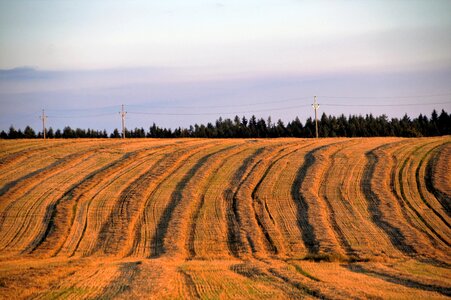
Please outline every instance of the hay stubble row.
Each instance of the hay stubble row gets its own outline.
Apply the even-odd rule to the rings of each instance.
[[[443,298],[451,296],[450,247],[451,141],[449,137],[414,139],[389,138],[308,140],[302,139],[235,140],[181,139],[104,140],[0,141],[0,298],[97,298],[269,298],[329,298],[408,297]]]

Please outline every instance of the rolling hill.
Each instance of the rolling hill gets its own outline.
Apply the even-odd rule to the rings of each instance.
[[[245,139],[141,139],[129,140],[107,139],[57,140],[0,140],[0,298],[63,298],[246,299],[322,298],[331,299],[370,298],[449,298],[451,294],[451,217],[451,136],[428,138]]]

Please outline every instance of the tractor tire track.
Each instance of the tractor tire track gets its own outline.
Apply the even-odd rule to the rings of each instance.
[[[150,257],[155,256],[157,246],[152,241],[152,237],[156,232],[157,228],[156,226],[157,222],[155,212],[152,213],[151,209],[154,204],[157,194],[172,178],[179,170],[185,164],[196,155],[217,145],[217,143],[209,143],[207,142],[182,150],[180,154],[173,159],[173,161],[166,162],[165,160],[160,160],[161,164],[158,164],[158,168],[156,180],[150,190],[146,191],[144,198],[145,200],[138,208],[137,218],[134,218],[130,224],[129,228],[130,232],[129,234],[132,238],[129,244],[126,245],[123,251],[126,256],[131,256]]]
[[[19,191],[11,195],[12,191],[5,196],[13,197],[14,201],[7,206],[6,209],[1,212],[0,223],[0,228],[5,227],[5,220],[8,219],[14,218],[15,211],[21,214],[25,220],[32,220],[32,214],[36,214],[44,202],[48,202],[47,206],[50,205],[57,199],[63,194],[64,186],[70,185],[70,182],[77,179],[75,178],[69,179],[61,186],[54,190],[54,195],[51,199],[46,196],[53,192],[53,190],[49,190],[37,199],[31,205],[26,199],[33,196],[36,192],[36,187],[47,181],[54,180],[58,177],[64,177],[65,173],[65,168],[70,168],[82,164],[89,163],[96,160],[96,149],[81,153],[76,153],[67,157],[65,161],[58,165],[55,169],[49,170],[44,178],[30,178],[28,184],[32,186],[26,191]],[[30,227],[29,222],[23,221],[13,233],[10,228],[7,230],[10,235],[3,236],[3,241],[2,243],[6,248],[13,244],[10,244],[25,232],[23,231]],[[12,233],[13,237],[6,243],[4,239],[8,238]],[[48,218],[49,216],[43,213],[44,217]],[[12,226],[11,221],[9,221],[10,227]]]
[[[50,216],[45,233],[34,242],[30,252],[35,252],[39,247],[48,252],[53,245],[54,250],[56,245],[62,246],[65,241],[64,237],[68,235],[70,227],[72,227],[75,218],[74,211],[76,211],[78,202],[83,194],[95,188],[100,188],[104,189],[108,187],[109,183],[115,176],[119,177],[126,172],[133,170],[135,165],[138,165],[146,161],[148,157],[165,149],[169,146],[155,146],[148,150],[141,149],[126,153],[117,159],[105,166],[92,172],[65,192],[64,195],[57,200],[54,205],[48,207],[48,213]],[[50,241],[46,241],[48,237]],[[125,168],[127,165],[128,169]]]
[[[198,160],[185,174],[177,184],[171,194],[170,199],[167,205],[164,209],[158,222],[156,233],[153,240],[156,246],[155,256],[170,255],[180,255],[187,258],[192,258],[196,255],[195,246],[195,236],[197,219],[201,211],[205,195],[204,187],[208,184],[213,172],[218,169],[222,159],[226,159],[237,152],[241,151],[239,143],[226,144],[222,147],[202,156]]]
[[[321,154],[325,151],[330,151],[331,147],[344,142],[330,143],[325,145],[319,144],[313,149],[306,153],[303,164],[297,173],[291,189],[291,195],[297,205],[298,219],[298,225],[302,234],[302,239],[308,252],[306,258],[321,259],[334,259],[335,256],[341,257],[342,256],[340,247],[332,231],[328,229],[330,221],[325,220],[324,213],[321,213],[321,209],[315,206],[320,205],[319,201],[319,197],[311,187],[317,180],[320,183],[325,171],[319,165],[318,160],[324,158],[327,153]],[[318,172],[322,175],[318,178]],[[314,225],[313,220],[316,220]]]
[[[435,196],[442,206],[448,217],[451,217],[451,201],[448,200],[451,198],[451,186],[446,184],[446,174],[449,170],[447,166],[451,165],[450,159],[451,155],[450,152],[451,146],[450,148],[451,143],[447,142],[435,150],[432,156],[428,161],[426,167],[425,175],[425,179],[426,187],[429,192]],[[444,156],[445,162],[439,165],[439,160],[440,156]],[[444,169],[441,173],[440,167]],[[436,174],[441,174],[441,176],[436,176]],[[438,180],[442,184],[437,184]]]
[[[405,158],[401,165],[401,167],[398,172],[398,177],[400,193],[402,199],[416,216],[435,236],[449,247],[450,245],[446,238],[439,233],[423,216],[414,206],[407,196],[405,188],[403,183],[404,181],[404,171],[408,163],[411,159],[410,156]],[[442,220],[444,224],[446,224],[448,229],[450,227],[448,222],[436,211],[432,208],[422,196],[421,191],[421,186],[418,191],[420,197],[423,203],[430,209]],[[417,152],[430,144],[426,144],[416,148],[412,153],[412,154]],[[418,172],[419,166],[415,171],[415,176],[418,181],[419,179]]]
[[[253,189],[251,194],[253,201],[253,205],[256,219],[266,238],[271,251],[275,254],[284,255],[286,251],[283,242],[282,233],[276,224],[268,206],[266,199],[262,201],[259,191],[262,185],[266,179],[273,170],[277,163],[283,159],[291,155],[304,147],[295,144],[294,146],[284,148],[278,152],[281,154],[275,156],[267,167],[262,176]]]

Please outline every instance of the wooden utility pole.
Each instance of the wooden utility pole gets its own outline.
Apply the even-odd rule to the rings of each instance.
[[[317,111],[320,106],[319,105],[317,102],[317,98],[318,97],[314,96],[314,104],[313,102],[312,106],[315,111],[315,116],[316,132],[316,137],[317,139],[319,135],[318,132],[318,122]]]
[[[43,138],[45,141],[46,137],[46,122],[47,116],[45,114],[44,108],[42,111],[42,116],[40,116],[41,120],[42,120],[43,134]]]
[[[121,112],[119,112],[121,116],[122,122],[122,138],[125,139],[125,117],[127,113],[127,112],[124,111],[124,105],[122,105],[122,108]]]

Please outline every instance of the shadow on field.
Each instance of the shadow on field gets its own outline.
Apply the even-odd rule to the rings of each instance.
[[[427,291],[432,291],[437,292],[446,296],[451,296],[451,288],[428,284],[423,283],[406,278],[402,278],[375,270],[370,270],[363,267],[359,265],[355,265],[349,264],[351,265],[343,265],[348,269],[353,272],[367,275],[379,278],[385,281],[405,286],[411,288],[419,289]]]
[[[368,208],[373,222],[386,233],[394,247],[395,247],[405,254],[415,254],[416,252],[414,248],[411,245],[407,244],[405,237],[402,233],[400,229],[390,224],[390,223],[383,219],[382,214],[381,207],[381,200],[374,192],[371,187],[371,180],[374,175],[376,166],[378,162],[378,158],[374,152],[377,148],[371,151],[370,151],[365,154],[368,160],[362,180],[361,185],[364,194],[368,201]]]

